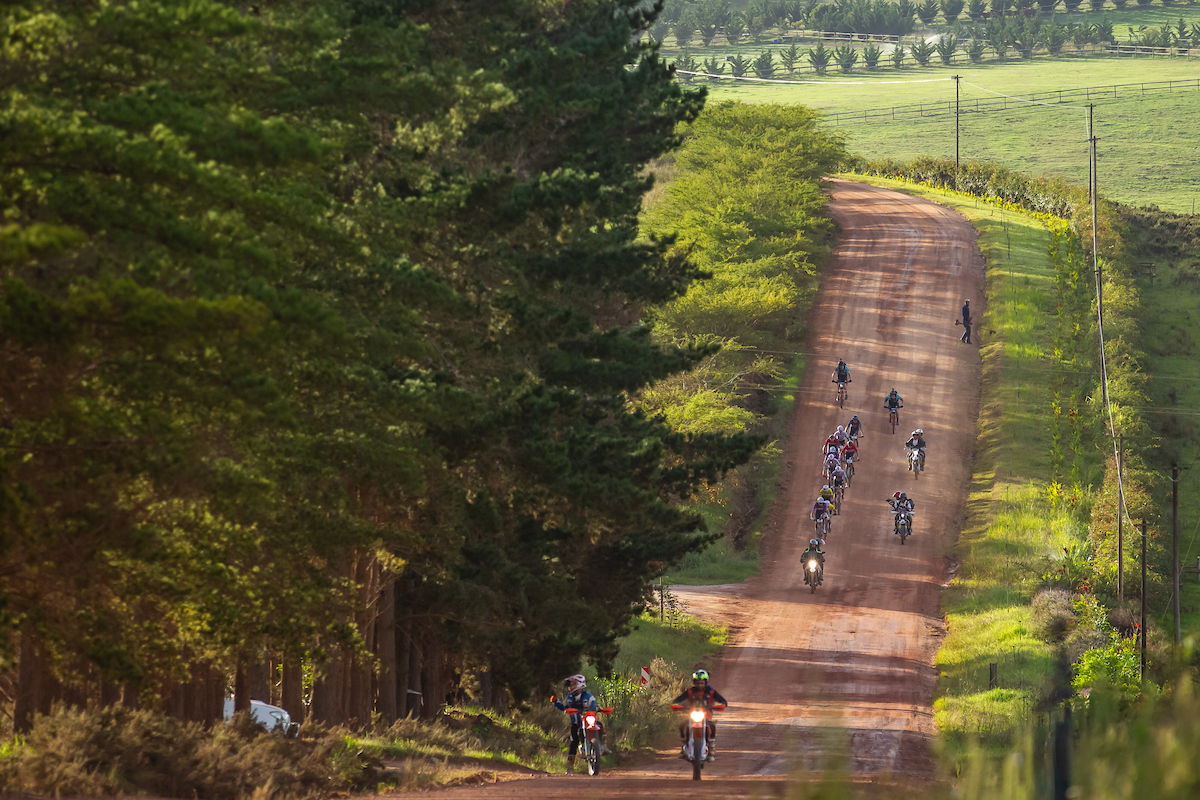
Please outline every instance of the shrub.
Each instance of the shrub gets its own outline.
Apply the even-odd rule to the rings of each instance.
[[[758,77],[766,79],[773,78],[775,70],[773,53],[769,50],[765,50],[753,61],[753,67],[755,72]]]
[[[847,73],[851,72],[858,59],[859,55],[857,49],[850,45],[846,45],[835,48],[834,52],[834,56],[842,72]]]
[[[946,34],[938,38],[935,48],[943,64],[947,65],[952,64],[953,58],[959,47],[959,40],[952,34]]]
[[[711,57],[703,62],[703,71],[711,75],[723,75],[726,64],[725,61],[715,57]]]
[[[1031,601],[1031,619],[1034,629],[1038,636],[1048,641],[1055,642],[1061,641],[1076,623],[1076,616],[1070,592],[1059,588],[1042,589]]]
[[[870,44],[863,50],[862,55],[864,63],[868,70],[875,70],[883,53],[882,49],[874,44]]]
[[[987,0],[970,0],[968,7],[968,16],[974,21],[982,21],[983,17],[987,10]]]
[[[916,13],[921,22],[925,25],[931,25],[938,14],[939,8],[939,4],[938,0],[926,0],[916,7]]]
[[[9,790],[40,795],[65,796],[99,796],[119,794],[148,794],[168,797],[297,798],[324,796],[331,790],[361,789],[379,782],[375,762],[340,731],[306,730],[302,740],[289,740],[267,733],[244,713],[228,725],[219,725],[207,732],[198,724],[176,720],[151,711],[134,711],[117,706],[88,711],[58,707],[52,714],[38,717],[23,745],[8,754]]]
[[[935,47],[927,42],[921,41],[910,46],[910,51],[916,61],[922,66],[927,66],[931,57],[935,51]]]
[[[817,47],[808,49],[807,57],[816,74],[821,75],[825,75],[828,67],[832,60],[832,51],[824,47],[823,43],[818,42]]]
[[[953,24],[961,14],[965,5],[964,0],[941,0],[940,5],[943,15],[947,23]]]
[[[746,75],[749,70],[751,65],[749,61],[739,54],[729,60],[732,75],[735,77],[742,77]]]
[[[780,56],[780,62],[786,70],[788,74],[793,74],[797,65],[800,61],[800,53],[796,44],[792,43],[788,49],[781,51]]]
[[[1090,691],[1100,683],[1105,683],[1118,691],[1124,704],[1131,704],[1140,694],[1140,660],[1136,644],[1131,640],[1119,640],[1111,642],[1103,647],[1084,652],[1074,664],[1074,677],[1071,685],[1086,703]]]
[[[902,67],[907,49],[901,44],[897,43],[890,54],[889,58],[894,68],[899,69]]]
[[[985,40],[981,38],[971,39],[971,42],[967,49],[968,56],[973,63],[981,63],[987,44]]]

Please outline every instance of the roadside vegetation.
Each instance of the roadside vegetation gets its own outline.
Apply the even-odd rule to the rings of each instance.
[[[712,277],[693,284],[683,296],[652,308],[649,317],[655,338],[673,347],[717,350],[694,370],[661,381],[638,397],[641,406],[683,432],[753,432],[768,440],[751,461],[710,486],[699,508],[713,531],[724,531],[725,537],[709,549],[692,553],[667,568],[671,583],[723,583],[741,580],[757,571],[757,552],[780,475],[780,443],[804,363],[796,353],[805,333],[804,319],[816,291],[819,267],[828,250],[832,232],[819,182],[846,156],[839,136],[820,130],[818,115],[806,107],[725,102],[711,104],[686,131],[684,145],[660,165],[671,180],[646,208],[641,230],[650,239],[674,239],[673,253],[685,254]]]
[[[1107,385],[1113,425],[1130,438],[1123,469],[1126,506],[1124,598],[1116,592],[1116,464],[1100,387],[1094,285],[1085,244],[1090,233],[1077,190],[973,164],[959,178],[974,194],[954,192],[954,169],[931,161],[867,165],[866,171],[902,177],[885,183],[959,209],[975,223],[988,265],[988,308],[983,320],[984,398],[967,524],[957,549],[957,574],[944,598],[950,633],[937,659],[941,675],[935,708],[946,765],[959,777],[962,797],[1049,797],[1057,773],[1052,749],[1040,746],[1066,724],[1072,753],[1071,781],[1085,797],[1190,797],[1200,785],[1200,771],[1183,748],[1196,737],[1193,646],[1176,649],[1170,644],[1169,609],[1169,526],[1164,526],[1161,453],[1146,412],[1160,410],[1147,403],[1144,344],[1164,329],[1149,324],[1143,281],[1136,278],[1149,240],[1179,256],[1195,247],[1187,218],[1104,205],[1100,241],[1104,269]],[[1139,675],[1135,608],[1138,540],[1128,518],[1150,517],[1149,656],[1145,678]],[[1058,204],[1074,221],[1028,210]],[[989,688],[990,664],[997,664],[997,686]],[[1172,441],[1184,449],[1191,443],[1184,435]],[[1179,387],[1164,380],[1163,393]]]

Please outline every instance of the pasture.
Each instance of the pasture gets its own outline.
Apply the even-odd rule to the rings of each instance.
[[[1128,85],[1200,78],[1200,60],[1141,57],[1044,58],[990,62],[826,76],[820,83],[795,85],[721,81],[708,84],[713,100],[734,99],[749,102],[798,102],[824,111],[827,123],[847,136],[850,151],[870,159],[891,158],[906,160],[921,155],[955,157],[954,74],[961,75],[958,141],[960,159],[993,161],[1029,174],[1058,175],[1083,185],[1087,180],[1087,135],[1084,109],[1085,99],[1059,105],[1037,105],[1013,102],[1007,110],[974,113],[972,104],[1005,95],[1121,85],[1115,97],[1102,92],[1093,97],[1098,143],[1098,175],[1102,195],[1132,205],[1152,205],[1187,214],[1200,196],[1200,165],[1194,155],[1200,148],[1200,127],[1194,123],[1200,96],[1196,83],[1167,92],[1149,86],[1146,94]],[[898,113],[896,121],[886,118],[855,119],[852,112],[884,109],[922,103],[931,105],[925,116]],[[898,80],[935,82],[893,83]]]

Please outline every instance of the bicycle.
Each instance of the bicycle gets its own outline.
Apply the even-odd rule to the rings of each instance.
[[[903,405],[896,407],[889,406],[889,423],[891,426],[891,431],[893,435],[899,423],[899,417],[898,412],[899,408],[903,408]]]

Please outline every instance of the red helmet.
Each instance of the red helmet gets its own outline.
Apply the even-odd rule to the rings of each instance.
[[[901,496],[901,492],[898,491],[893,493],[893,498],[898,500]]]

